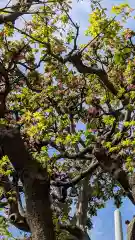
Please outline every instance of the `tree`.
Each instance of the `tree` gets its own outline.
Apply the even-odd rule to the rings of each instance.
[[[78,42],[79,34],[79,25],[75,23],[71,17],[71,1],[38,1],[22,0],[11,6],[7,4],[5,8],[1,9],[0,22],[1,26],[0,39],[0,136],[0,205],[3,213],[0,224],[4,236],[8,235],[8,239],[14,239],[7,229],[8,223],[12,224],[22,231],[31,233],[32,240],[39,240],[72,239],[77,239],[81,240],[90,239],[86,231],[92,228],[92,216],[96,215],[97,210],[104,207],[105,202],[110,198],[114,198],[116,206],[120,206],[122,197],[127,196],[135,205],[134,174],[134,148],[135,142],[134,138],[135,114],[134,110],[135,88],[135,49],[134,40],[135,32],[130,29],[126,29],[124,25],[128,18],[133,16],[133,11],[127,3],[113,8],[114,17],[109,17],[106,9],[102,7],[99,1],[92,1],[92,12],[89,19],[90,25],[85,34],[92,37],[89,43],[79,46]],[[30,14],[30,20],[24,22],[20,29],[17,24],[17,20],[24,14]],[[71,214],[73,203],[76,210]],[[120,20],[116,19],[118,14]]]

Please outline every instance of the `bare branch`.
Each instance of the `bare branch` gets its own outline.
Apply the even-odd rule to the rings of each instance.
[[[115,158],[113,158],[107,153],[106,149],[104,149],[99,143],[99,147],[94,149],[94,154],[99,163],[99,164],[101,167],[105,172],[109,172],[116,181],[118,181],[124,190],[127,196],[132,202],[135,206],[135,202],[131,192],[131,188],[129,182],[128,176],[126,172],[122,169],[121,163],[119,158],[115,156]]]
[[[89,160],[93,158],[93,155],[87,156],[84,155],[86,154],[90,154],[92,153],[92,149],[94,148],[91,147],[86,147],[86,148],[82,150],[77,153],[73,154],[69,154],[68,152],[64,152],[59,154],[55,157],[52,157],[50,160],[51,163],[53,159],[56,160],[63,158],[72,159],[83,159],[81,158],[85,159],[89,159]]]
[[[57,181],[52,181],[51,184],[55,186],[63,186],[67,188],[72,187],[74,185],[75,185],[81,180],[87,176],[92,174],[96,169],[99,165],[99,163],[97,162],[93,163],[88,167],[88,169],[84,171],[79,175],[74,178],[70,181],[69,182]]]
[[[67,61],[71,62],[77,69],[80,73],[86,74],[86,73],[90,74],[94,74],[98,76],[100,80],[104,85],[112,94],[116,96],[117,95],[117,91],[114,86],[108,79],[107,73],[102,69],[98,68],[91,67],[84,65],[81,58],[82,58],[82,55],[79,53],[77,53],[73,55],[68,58],[67,57]]]

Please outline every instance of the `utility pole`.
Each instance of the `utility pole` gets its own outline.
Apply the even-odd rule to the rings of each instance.
[[[115,231],[115,240],[123,240],[123,237],[122,224],[121,214],[119,209],[116,209],[114,212],[114,217]]]

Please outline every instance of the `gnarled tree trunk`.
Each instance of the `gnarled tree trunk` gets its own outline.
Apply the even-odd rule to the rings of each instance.
[[[37,239],[44,240],[55,240],[55,233],[52,218],[52,213],[50,204],[49,191],[50,191],[49,182],[45,182],[45,183],[40,180],[35,179],[35,181],[31,181],[30,177],[29,179],[25,178],[27,179],[24,179],[24,187],[26,203],[27,220],[32,234],[32,240],[39,240]]]
[[[77,206],[76,213],[76,226],[80,228],[84,234],[82,238],[84,240],[90,240],[89,236],[88,236],[86,227],[87,219],[88,202],[89,198],[89,181],[90,177],[89,176],[87,177],[82,180],[82,184],[79,194]]]
[[[25,212],[26,225],[29,225],[30,232],[32,233],[32,240],[55,240],[55,232],[53,224],[52,214],[50,202],[50,182],[46,167],[44,170],[40,163],[35,160],[28,151],[26,147],[18,129],[1,127],[0,130],[0,141],[2,149],[4,155],[7,155],[23,184],[24,191],[26,202],[26,214]]]

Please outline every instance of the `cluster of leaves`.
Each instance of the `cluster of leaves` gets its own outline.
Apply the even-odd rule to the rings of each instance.
[[[8,224],[4,217],[0,216],[0,235],[3,239],[8,240],[15,240],[15,239],[12,234],[8,231]]]

